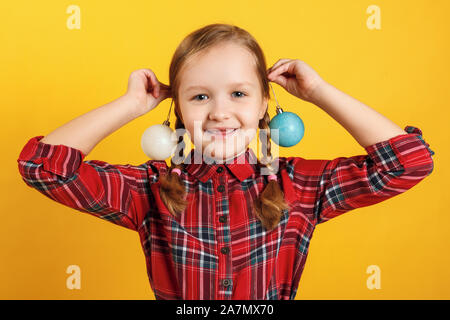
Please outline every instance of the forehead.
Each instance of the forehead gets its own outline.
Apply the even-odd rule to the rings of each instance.
[[[209,48],[194,55],[187,60],[180,73],[180,91],[185,91],[189,88],[196,86],[214,88],[218,88],[239,83],[247,83],[247,86],[257,86],[258,82],[255,59],[251,52],[247,49],[236,44],[230,43],[226,43]]]

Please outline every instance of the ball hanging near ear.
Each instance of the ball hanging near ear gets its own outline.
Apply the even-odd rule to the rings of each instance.
[[[277,105],[277,115],[270,121],[269,125],[271,132],[271,137],[274,142],[278,145],[284,147],[290,147],[296,145],[303,138],[304,134],[304,124],[301,118],[297,114],[290,112],[285,112]],[[273,132],[273,130],[277,130],[277,132]]]
[[[154,160],[164,160],[168,158],[172,155],[176,148],[177,144],[177,138],[175,132],[170,128],[166,122],[163,124],[159,124],[151,126],[146,129],[142,136],[141,141],[141,147],[146,155],[150,158]]]

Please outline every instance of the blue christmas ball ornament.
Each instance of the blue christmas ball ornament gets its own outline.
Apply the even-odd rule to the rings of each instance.
[[[290,147],[295,145],[300,142],[304,135],[304,124],[300,117],[296,114],[291,112],[283,112],[281,108],[277,108],[277,115],[270,121],[269,125],[271,132],[271,139],[278,145],[284,147]]]

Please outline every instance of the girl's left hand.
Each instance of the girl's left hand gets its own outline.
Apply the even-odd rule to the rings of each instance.
[[[267,70],[267,78],[271,81],[280,85],[290,93],[299,98],[306,101],[311,102],[314,98],[315,93],[317,93],[319,87],[325,83],[325,82],[316,71],[303,61],[296,59],[279,59],[272,67]]]

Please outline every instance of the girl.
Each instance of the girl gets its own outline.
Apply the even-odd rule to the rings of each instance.
[[[131,73],[126,94],[116,100],[74,119],[46,136],[35,136],[27,142],[18,159],[19,170],[26,184],[61,204],[93,215],[138,232],[145,255],[150,284],[157,299],[294,299],[306,259],[312,234],[317,225],[353,209],[371,205],[395,196],[411,188],[433,171],[432,151],[422,138],[420,129],[408,125],[403,130],[374,110],[328,84],[305,62],[295,59],[281,59],[267,70],[262,50],[250,34],[237,26],[213,23],[188,35],[177,48],[170,65],[170,86],[161,83],[150,69],[140,69]],[[279,157],[276,171],[269,141],[264,146],[266,155],[259,160],[248,146],[250,137],[244,135],[245,130],[268,129],[269,81],[275,82],[295,96],[318,106],[342,125],[366,150],[368,154],[325,160],[312,160],[299,157]],[[114,165],[98,160],[83,161],[96,144],[122,126],[154,109],[160,102],[169,97],[175,102],[176,128],[187,128],[196,148],[186,158],[194,159],[200,149],[210,148],[212,162],[181,161],[168,166],[165,161],[150,160],[140,165]],[[185,146],[181,141],[177,153],[183,158]],[[236,136],[241,143],[229,146]],[[262,174],[262,169],[269,169],[270,175]],[[194,131],[195,124],[200,124],[200,130]]]

